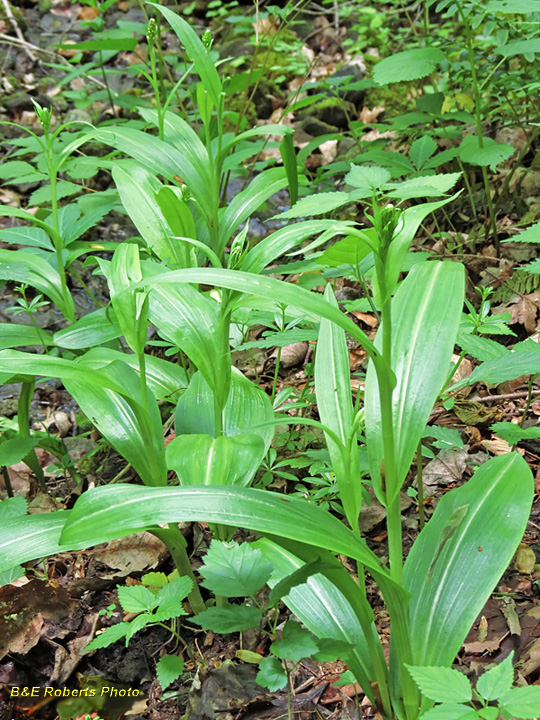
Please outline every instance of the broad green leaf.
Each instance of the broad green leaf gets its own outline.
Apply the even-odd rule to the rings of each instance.
[[[277,658],[269,656],[261,661],[259,665],[259,670],[256,677],[256,682],[260,685],[268,688],[272,692],[276,692],[286,687],[288,681],[288,677],[282,665]]]
[[[0,231],[0,240],[6,243],[13,244],[19,244],[34,247],[39,247],[50,251],[55,250],[48,235],[42,228],[29,226],[18,227],[8,228]]]
[[[316,260],[319,264],[337,267],[344,265],[349,265],[355,268],[372,250],[372,246],[377,244],[377,236],[374,228],[369,228],[362,232],[362,235],[366,236],[366,241],[355,235],[349,235],[341,239],[325,250],[321,256]]]
[[[180,393],[188,387],[188,380],[186,371],[175,363],[150,355],[145,355],[145,373],[148,386],[157,400],[175,404]],[[139,365],[137,356],[108,348],[93,348],[78,359],[78,363],[97,369],[108,366],[111,362],[120,361],[125,362],[135,371],[139,372]]]
[[[274,435],[274,427],[270,425],[259,427],[274,420],[273,410],[268,395],[254,384],[235,368],[232,368],[230,393],[223,412],[223,432],[225,436],[245,436],[254,433],[261,437],[264,443],[264,452],[268,451]],[[188,389],[179,400],[175,413],[175,427],[178,437],[188,433],[191,437],[202,434],[215,437],[215,422],[213,393],[200,373],[196,373],[192,378]],[[255,451],[256,445],[250,440],[244,448],[244,459],[240,470],[247,471],[249,457],[254,466],[256,461]],[[221,451],[225,453],[221,462],[233,462],[232,447],[225,442]],[[232,478],[235,472],[231,465],[227,471]]]
[[[109,38],[84,41],[67,44],[58,44],[59,49],[98,51],[131,51],[135,49],[137,45],[137,39],[133,37],[126,37],[124,38]]]
[[[204,563],[199,572],[204,578],[203,585],[217,595],[225,597],[255,597],[257,593],[268,580],[272,574],[273,566],[271,562],[265,561],[260,550],[247,543],[239,544],[233,541],[223,542],[212,540],[210,547],[204,559]]]
[[[327,319],[321,319],[315,361],[314,376],[318,411],[321,422],[338,436],[341,446],[325,433],[326,441],[344,509],[351,527],[355,527],[357,523],[362,501],[362,489],[360,478],[356,437],[353,433],[353,412],[350,382],[350,366],[345,331]],[[338,308],[332,287],[328,284],[323,297],[328,303]]]
[[[218,254],[222,253],[237,228],[245,221],[265,202],[275,193],[287,186],[288,180],[283,167],[269,169],[256,176],[245,189],[236,194],[228,206],[220,211],[220,223],[218,239],[218,249],[214,248]],[[298,202],[294,207],[298,207]]]
[[[131,586],[117,586],[118,599],[124,611],[128,612],[137,613],[153,610],[158,605],[158,601],[156,595],[146,587],[142,585],[135,585]]]
[[[428,437],[436,439],[435,447],[442,449],[450,447],[463,447],[463,442],[460,434],[457,429],[444,426],[431,425],[426,427],[421,437]]]
[[[319,638],[330,638],[344,643],[353,649],[342,657],[354,673],[357,681],[367,688],[367,695],[372,698],[372,691],[369,678],[375,677],[374,664],[380,662],[380,667],[384,668],[385,662],[373,620],[373,612],[369,604],[361,594],[357,585],[344,568],[337,566],[331,576],[335,581],[339,576],[351,590],[350,597],[355,605],[350,604],[349,600],[329,578],[319,573],[312,574],[299,585],[294,584],[283,598],[284,602],[305,626]],[[317,550],[304,547],[304,551],[312,554],[301,558],[282,546],[264,538],[256,543],[261,548],[265,557],[274,564],[274,572],[269,584],[275,591],[294,574],[299,573],[311,566],[327,564],[321,561]],[[366,641],[366,635],[371,636],[371,642]],[[296,552],[299,546],[295,544]]]
[[[53,337],[54,344],[60,347],[68,349],[82,349],[106,343],[119,337],[122,333],[120,326],[117,321],[113,308],[101,308],[84,316],[71,325],[55,333]]]
[[[474,621],[511,559],[523,535],[529,515],[534,491],[532,475],[525,461],[517,454],[511,453],[493,458],[479,468],[467,484],[448,493],[440,500],[433,517],[416,540],[404,566],[404,585],[412,594],[410,609],[410,627],[414,664],[425,665],[450,665]],[[440,545],[444,531],[457,509],[468,505],[467,513],[452,535],[434,567],[432,567],[433,558]]]
[[[25,283],[38,289],[54,302],[67,319],[74,320],[74,310],[73,299],[69,293],[64,297],[59,273],[48,261],[41,257],[22,250],[0,250],[0,279]],[[51,258],[55,257],[51,252]]]
[[[246,487],[250,484],[261,463],[265,453],[265,443],[259,435],[251,433],[232,437],[222,436],[215,438],[211,435],[197,434],[183,434],[178,436],[169,443],[166,450],[167,467],[176,472],[181,485],[238,485]]]
[[[423,78],[435,71],[437,65],[445,60],[445,56],[443,52],[436,48],[418,48],[397,53],[380,61],[373,69],[373,78],[376,83],[380,85],[385,85],[397,82],[406,81],[411,81]]]
[[[103,537],[108,539],[119,538],[155,524],[196,520],[243,527],[261,532],[275,534],[356,558],[383,578],[388,576],[376,555],[341,522],[320,508],[302,500],[250,488],[226,487],[152,487],[117,484],[96,488],[83,494],[77,501],[66,525],[62,539],[67,545],[84,540],[89,545],[103,542]]]
[[[60,548],[59,538],[70,511],[61,510],[56,512],[19,517],[15,517],[11,520],[3,520],[0,526],[0,573],[11,570],[22,562],[58,553]],[[82,546],[87,547],[86,543]]]
[[[489,702],[498,699],[507,693],[512,687],[514,681],[513,652],[509,656],[489,670],[481,675],[477,683],[477,690],[484,699]]]
[[[37,330],[31,325],[24,325],[13,323],[0,323],[0,350],[24,346],[40,345],[43,344],[50,345],[54,344],[53,337],[50,332],[42,329]]]
[[[383,488],[380,469],[384,456],[378,379],[372,361],[368,366],[365,395],[366,437],[372,479],[377,496],[383,504],[391,502],[399,491],[409,469],[424,429],[447,374],[461,316],[464,288],[463,266],[456,263],[427,263],[415,266],[398,289],[392,302],[392,367],[396,376],[397,383],[392,396],[394,439],[396,452],[396,477],[391,486],[386,478],[386,492]],[[375,343],[380,349],[382,342],[382,333],[379,328]]]
[[[320,220],[306,221],[290,224],[277,230],[259,242],[248,253],[243,264],[242,269],[246,272],[258,274],[273,261],[282,256],[291,249],[299,245],[313,234],[330,230],[335,226],[334,220]]]
[[[499,699],[499,706],[504,715],[508,718],[519,718],[527,720],[535,720],[538,716],[538,709],[540,706],[540,687],[537,685],[524,687],[518,687],[514,688],[500,698]]]
[[[500,12],[501,13],[514,15],[517,14],[526,14],[534,12],[540,12],[540,0],[490,0],[485,9],[490,13]]]
[[[123,387],[122,395],[104,386],[90,384],[86,378],[92,372],[91,368],[82,364],[78,366],[78,379],[62,378],[66,389],[71,393],[83,412],[110,443],[133,467],[145,484],[154,486],[166,484],[166,475],[165,450],[161,420],[157,403],[153,395],[148,391],[147,396],[148,408],[144,408],[141,393],[141,385],[139,376],[131,367],[120,361],[116,361],[94,372],[102,379],[108,377]]]
[[[146,343],[148,319],[148,291],[137,284],[142,280],[142,274],[139,247],[135,244],[122,243],[118,246],[113,255],[112,261],[107,266],[106,274],[112,305],[123,335],[131,350],[139,356],[143,353]]]
[[[514,147],[510,145],[501,144],[490,138],[483,138],[483,146],[480,147],[477,135],[467,135],[463,140],[459,147],[459,158],[464,162],[474,165],[485,166],[489,166],[491,170],[495,169],[497,165],[511,157],[515,151]]]
[[[447,703],[463,703],[472,701],[472,690],[470,682],[466,676],[457,670],[452,669],[448,667],[435,667],[407,666],[407,669],[414,679],[423,695],[436,702]]]
[[[204,296],[190,285],[164,286],[158,280],[166,276],[157,274],[157,280],[150,293],[149,316],[150,322],[154,323],[163,337],[182,349],[201,373],[215,394],[221,407],[226,403],[229,394],[231,365],[228,335],[228,327],[224,329],[217,301]]]
[[[113,167],[112,175],[119,192],[123,204],[129,216],[135,225],[149,248],[162,260],[170,260],[180,267],[184,267],[188,265],[189,252],[181,241],[172,239],[176,234],[167,221],[156,199],[156,195],[162,186],[155,176],[139,164],[132,161],[122,161]]]
[[[280,640],[274,641],[270,647],[271,652],[277,657],[281,659],[287,659],[293,662],[298,662],[304,658],[310,657],[318,652],[318,646],[309,631],[302,627],[299,623],[290,620],[285,623]]]
[[[244,605],[226,605],[218,607],[211,607],[199,613],[194,617],[190,621],[204,629],[212,630],[213,632],[226,634],[243,631],[258,627],[262,618],[262,613],[259,608],[242,604]]]
[[[214,63],[205,47],[191,26],[181,17],[168,8],[155,3],[147,3],[160,11],[169,23],[180,40],[202,81],[205,89],[209,94],[215,107],[220,108],[222,104],[222,97],[223,87]]]
[[[371,198],[374,192],[384,191],[387,183],[391,177],[390,172],[386,169],[381,167],[365,165],[358,165],[352,164],[351,169],[345,177],[345,182],[349,185],[355,188],[354,195],[355,198]]]
[[[409,157],[418,170],[422,169],[427,161],[437,150],[437,143],[431,136],[426,134],[414,141],[411,146],[409,152]]]
[[[280,144],[280,152],[287,176],[288,181],[291,206],[296,203],[298,196],[298,178],[297,161],[294,147],[293,136],[293,132],[291,131],[285,133]]]
[[[280,219],[288,219],[301,218],[328,213],[350,202],[349,194],[344,192],[328,192],[324,193],[317,193],[305,197],[301,199],[289,210],[276,215],[275,218]]]
[[[182,658],[176,655],[164,654],[159,660],[156,665],[156,674],[162,690],[165,690],[183,673],[185,664]]]
[[[175,601],[177,604],[180,603],[179,608],[182,609],[181,602],[183,599],[187,597],[193,588],[193,580],[187,576],[174,578],[162,586],[157,596],[159,605],[160,604],[171,601]]]
[[[28,507],[28,503],[24,498],[20,497],[12,497],[0,502],[0,520],[4,522],[13,518],[22,517],[26,514]],[[4,442],[0,448],[1,449],[5,444]]]
[[[418,229],[426,217],[431,213],[456,199],[458,193],[449,198],[428,203],[419,204],[408,208],[402,213],[398,230],[390,245],[387,258],[386,267],[387,282],[392,291],[396,287],[410,245],[415,236]],[[385,300],[382,296],[376,275],[372,279],[373,294],[377,304],[381,307]]]
[[[490,427],[491,431],[513,446],[522,440],[527,439],[540,438],[540,427],[521,428],[520,426],[510,422],[497,422]]]
[[[158,285],[163,288],[180,283],[204,283],[236,290],[240,292],[265,298],[276,298],[292,307],[305,311],[311,316],[316,315],[329,319],[341,326],[367,350],[368,354],[378,356],[378,353],[365,333],[359,329],[357,325],[344,314],[315,294],[294,285],[270,278],[239,271],[224,270],[204,268],[205,269],[189,269],[160,274],[158,278],[145,282],[154,286]]]

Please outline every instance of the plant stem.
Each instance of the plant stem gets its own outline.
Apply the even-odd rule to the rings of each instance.
[[[526,417],[532,403],[532,399],[533,383],[535,376],[530,376],[528,380],[528,391],[527,398],[525,406],[521,420],[519,425],[522,429]]]
[[[177,526],[169,523],[168,528],[155,528],[149,531],[160,539],[167,547],[169,551],[180,576],[187,576],[191,578],[193,582],[193,588],[188,596],[188,600],[194,613],[197,614],[206,609],[198,584],[187,554],[187,542]]]
[[[30,405],[34,390],[35,380],[33,379],[22,383],[21,391],[19,396],[17,413],[19,434],[21,438],[26,439],[31,437],[30,428]],[[23,460],[29,466],[36,476],[42,490],[46,491],[47,489],[43,471],[40,465],[34,449],[33,448]]]

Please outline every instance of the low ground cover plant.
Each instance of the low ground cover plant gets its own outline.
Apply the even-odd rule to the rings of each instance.
[[[71,509],[31,515],[20,497],[0,501],[0,581],[5,584],[23,575],[22,563],[148,531],[165,543],[177,568],[172,579],[156,572],[142,578],[143,585],[118,588],[120,606],[137,617],[112,624],[89,644],[88,652],[124,641],[151,624],[165,625],[188,654],[181,624],[229,634],[261,626],[271,641],[269,657],[239,654],[238,658],[259,664],[258,681],[274,691],[286,686],[291,665],[307,657],[342,660],[384,720],[537,717],[540,697],[538,687],[514,688],[511,658],[481,676],[474,691],[465,677],[451,667],[463,641],[522,540],[534,498],[533,474],[522,456],[514,451],[484,461],[466,484],[446,492],[404,559],[401,493],[424,437],[448,442],[448,435],[427,426],[438,399],[451,403],[450,393],[477,380],[491,383],[540,373],[540,354],[528,340],[510,351],[484,336],[509,332],[505,317],[490,315],[490,289],[482,288],[479,311],[465,296],[465,267],[459,262],[408,251],[420,226],[433,213],[458,200],[461,172],[434,172],[444,166],[432,136],[417,138],[406,153],[386,164],[383,149],[364,162],[352,163],[338,189],[320,193],[300,178],[290,127],[275,124],[234,133],[226,130],[226,90],[210,54],[211,37],[200,38],[187,21],[163,5],[147,4],[175,30],[197,76],[192,114],[183,118],[169,109],[175,88],[165,98],[158,80],[159,31],[155,20],[146,25],[155,109],[140,108],[144,129],[114,122],[105,127],[85,129],[66,145],[63,125],[51,134],[51,112],[35,107],[43,130],[24,151],[40,148],[47,165],[51,212],[37,216],[5,207],[0,213],[30,222],[31,226],[2,231],[5,242],[27,245],[31,250],[1,250],[1,276],[24,283],[22,309],[32,318],[38,306],[26,300],[27,287],[33,287],[58,306],[68,323],[54,334],[16,323],[1,334],[0,375],[5,383],[22,383],[16,424],[1,435],[0,456],[3,467],[24,458],[46,487],[34,450],[41,443],[63,458],[67,448],[30,429],[29,415],[33,389],[38,378],[58,378],[93,425],[134,471],[141,483],[113,483],[82,492]],[[257,312],[276,318],[279,332],[291,332],[301,320],[309,324],[307,338],[317,337],[312,373],[318,418],[281,413],[276,371],[270,395],[231,365],[231,342],[243,342]],[[78,240],[103,215],[76,202],[59,207],[58,173],[74,151],[90,140],[128,157],[106,157],[121,203],[141,237],[112,247]],[[332,481],[332,500],[323,508],[303,498],[252,487],[255,477],[281,470],[272,446],[276,425],[315,427],[324,439]],[[77,320],[67,280],[72,258],[83,254],[107,284],[109,304]],[[438,48],[417,48],[379,62],[373,76],[378,83],[425,78],[446,60]],[[332,281],[338,272],[359,284],[380,325],[373,339],[340,308]],[[368,485],[384,509],[389,558],[381,558],[369,548],[358,524]],[[227,203],[227,186],[243,161],[258,154],[267,135],[277,136],[282,165],[262,170]],[[461,161],[481,166],[490,223],[496,221],[486,168],[497,165],[504,152],[482,139],[480,95],[475,81],[477,134]],[[288,186],[291,207],[275,216],[283,225],[251,248],[247,238],[250,217],[270,196]],[[291,251],[304,256],[300,264],[319,273],[322,294],[269,275],[273,264]],[[207,522],[214,538],[198,575],[192,567],[179,522]],[[389,613],[391,628],[388,662],[367,595],[366,572],[377,583]],[[348,337],[355,341],[369,357],[362,401],[351,397]],[[178,652],[166,653],[157,664],[158,680],[164,690],[184,671]],[[452,385],[452,378],[467,352],[482,361],[469,377]],[[318,218],[352,205],[362,209],[362,221]],[[457,2],[455,8],[465,25],[471,69],[474,52],[470,14]],[[157,347],[166,349],[165,358],[152,356],[147,338],[150,324],[158,330]],[[278,633],[276,608],[281,600],[295,616]],[[169,406],[175,437],[165,444],[161,408]],[[514,446],[525,436],[513,426],[497,429]],[[232,540],[238,527],[259,534],[253,543]],[[341,558],[356,562],[357,578],[353,578]],[[360,464],[359,446],[366,449],[369,473]],[[41,344],[41,354],[12,349]],[[416,498],[423,509],[423,486],[420,478]],[[456,344],[462,351],[457,362],[451,360]]]

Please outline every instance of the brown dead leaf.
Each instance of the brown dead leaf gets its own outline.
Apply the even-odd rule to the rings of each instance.
[[[441,485],[448,485],[456,482],[460,480],[465,469],[468,456],[467,452],[459,448],[442,449],[437,457],[430,461],[423,470],[423,483],[427,490],[427,494],[432,493],[432,488]]]
[[[323,160],[322,165],[327,165],[334,161],[337,155],[337,148],[338,140],[329,140],[319,145],[319,150]]]
[[[108,574],[99,573],[101,578],[123,577],[132,573],[153,569],[163,562],[167,556],[167,551],[163,543],[150,533],[142,532],[131,536],[112,541],[104,547],[86,551],[87,555],[115,571]]]
[[[88,6],[83,6],[79,11],[79,19],[87,21],[90,21],[96,18],[100,13],[98,7]]]
[[[538,670],[540,667],[540,638],[538,638],[527,651],[523,660],[521,671],[524,677],[527,677]]]
[[[505,312],[510,312],[511,318],[510,325],[517,323],[523,324],[528,333],[531,334],[537,330],[537,325],[536,321],[540,304],[540,292],[535,292],[527,295],[516,297],[511,300],[507,303],[493,309],[494,314]]]
[[[8,653],[26,654],[37,644],[42,636],[52,639],[65,637],[70,631],[69,616],[75,610],[76,604],[64,588],[59,588],[38,580],[33,580],[21,587],[10,585],[0,587],[0,601],[2,608],[0,619],[0,659]]]
[[[491,453],[495,455],[502,455],[511,452],[511,447],[507,441],[496,436],[490,440],[485,440],[483,443],[484,447]]]
[[[351,314],[358,319],[373,329],[377,328],[379,323],[376,317],[370,314],[357,311],[352,311]]]
[[[375,107],[371,109],[365,106],[361,110],[358,115],[358,120],[366,124],[371,124],[377,121],[378,116],[385,110],[385,106],[381,105]]]
[[[67,59],[72,58],[79,54],[81,51],[77,49],[62,48],[58,50],[58,54]],[[65,45],[70,45],[75,44],[75,41],[70,39],[65,39],[63,43]]]
[[[473,370],[472,362],[468,358],[463,358],[460,363],[452,377],[451,384],[458,382],[470,376]],[[453,354],[451,359],[453,363],[458,363],[460,356]]]
[[[309,346],[308,342],[301,341],[281,348],[280,365],[287,369],[301,364],[305,359]],[[278,350],[277,347],[272,353],[271,357],[277,358]]]
[[[466,653],[473,655],[482,655],[486,653],[490,654],[496,652],[500,647],[501,639],[488,640],[482,641],[484,642],[477,641],[469,643],[465,643],[463,647],[464,647]]]

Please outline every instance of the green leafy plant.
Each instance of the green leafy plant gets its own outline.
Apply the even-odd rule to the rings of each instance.
[[[531,686],[513,688],[514,672],[511,653],[506,659],[481,675],[474,690],[465,675],[456,670],[440,667],[424,667],[406,666],[425,697],[438,703],[435,707],[422,714],[421,718],[427,720],[453,720],[468,719],[497,720],[501,712],[504,718],[535,718],[540,704],[540,688]]]

